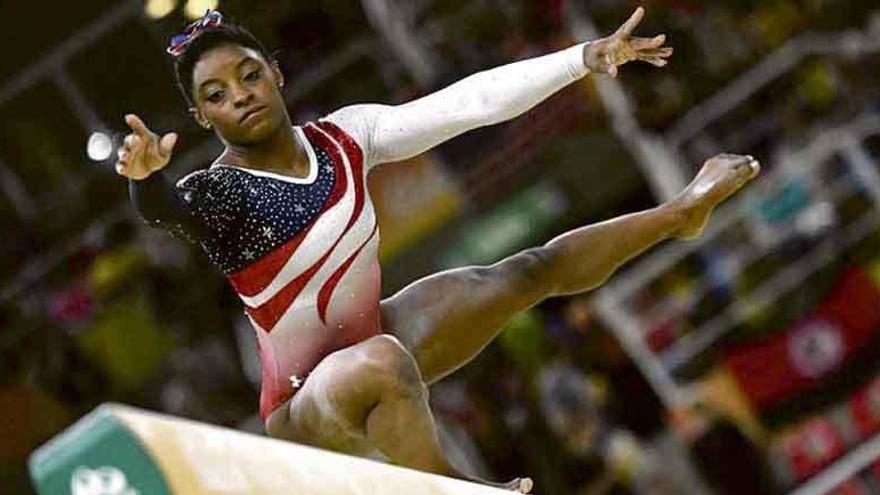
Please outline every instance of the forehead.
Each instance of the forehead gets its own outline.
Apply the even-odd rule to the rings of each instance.
[[[201,82],[213,78],[222,78],[224,74],[234,72],[241,61],[246,58],[254,59],[259,63],[264,63],[263,57],[257,50],[239,45],[226,43],[213,48],[203,53],[193,68],[193,79],[194,87],[198,87]]]

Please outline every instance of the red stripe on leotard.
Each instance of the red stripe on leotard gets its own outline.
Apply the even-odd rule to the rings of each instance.
[[[331,247],[322,257],[305,272],[297,277],[271,298],[263,304],[257,307],[246,306],[246,311],[266,332],[270,333],[287,309],[314,275],[323,265],[344,237],[349,231],[362,211],[365,199],[365,191],[361,155],[354,153],[351,161],[355,193],[355,207],[345,228]],[[329,154],[335,163],[343,163],[340,148],[345,149],[341,143],[335,143],[333,139],[325,135],[310,125],[304,129],[310,141],[316,142]],[[342,132],[338,128],[328,127],[332,132]],[[359,151],[359,148],[353,148],[352,151]]]
[[[235,290],[240,294],[247,297],[252,297],[263,291],[277,276],[296,251],[320,216],[339,202],[344,195],[347,185],[347,177],[344,166],[344,162],[338,152],[329,152],[332,150],[326,150],[331,157],[337,179],[331,192],[320,212],[311,221],[306,228],[281,246],[258,260],[228,277]],[[315,166],[319,166],[316,162]]]
[[[372,239],[376,232],[378,224],[374,223],[373,229],[370,235],[352,255],[339,267],[322,287],[318,296],[318,311],[322,322],[326,324],[326,310],[333,292],[342,276],[346,273],[353,262],[370,240]]]

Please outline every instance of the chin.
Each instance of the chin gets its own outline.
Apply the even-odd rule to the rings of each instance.
[[[261,142],[271,137],[277,133],[282,124],[274,119],[265,119],[255,125],[246,127],[242,126],[237,129],[237,134],[236,138],[237,144],[251,144]]]

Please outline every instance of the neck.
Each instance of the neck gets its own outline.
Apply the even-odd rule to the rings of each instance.
[[[218,161],[248,168],[298,176],[304,176],[308,174],[309,163],[305,151],[301,146],[294,134],[295,132],[291,124],[287,122],[279,127],[275,133],[266,139],[259,142],[242,145],[225,142],[226,149]]]

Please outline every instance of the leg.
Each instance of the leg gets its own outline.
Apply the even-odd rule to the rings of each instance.
[[[381,335],[329,355],[312,372],[301,390],[284,406],[278,408],[267,419],[267,431],[271,436],[353,455],[367,455],[377,448],[396,464],[444,475],[456,475],[442,454],[427,401],[427,392],[412,358],[393,337]]]
[[[267,418],[266,429],[270,436],[352,455],[365,456],[378,449],[395,464],[447,476],[463,478],[443,455],[427,399],[427,390],[414,359],[393,336],[381,335],[329,355],[310,374],[303,387],[288,403],[278,408]]]
[[[657,243],[672,236],[695,237],[702,231],[714,206],[735,192],[758,172],[757,162],[749,157],[722,155],[708,161],[691,185],[677,199],[653,209],[570,231],[540,247],[519,252],[489,267],[469,267],[445,271],[417,281],[381,303],[384,328],[398,337],[415,357],[426,382],[430,384],[451,373],[471,359],[492,341],[506,321],[513,315],[548,297],[583,292],[602,284],[621,265]]]

